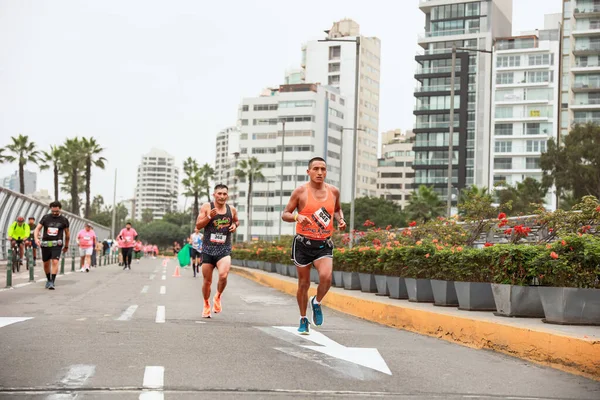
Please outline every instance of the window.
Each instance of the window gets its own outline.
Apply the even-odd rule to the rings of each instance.
[[[343,127],[334,123],[330,122],[329,121],[328,126],[329,128],[333,130],[341,132],[343,131]]]
[[[289,146],[285,146],[285,152],[293,152],[308,151],[313,152],[314,150],[314,146],[310,145],[291,145]],[[282,146],[277,146],[277,152],[281,152],[282,148]]]
[[[247,154],[247,148],[241,148],[241,152],[239,153],[243,154]]]
[[[289,122],[314,122],[314,116],[306,115],[308,116],[283,116],[279,119],[282,121]]]
[[[339,160],[340,158],[340,154],[332,151],[328,150],[327,154],[328,158],[331,158]]]
[[[258,140],[275,139],[276,137],[276,133],[272,132],[274,133],[258,133],[252,134],[252,139],[254,140]]]
[[[289,108],[308,107],[314,107],[316,103],[316,102],[312,100],[300,100],[296,101],[283,101],[279,103],[279,108]]]
[[[521,58],[518,54],[514,56],[499,56],[497,59],[497,65],[495,65],[499,68],[504,67],[519,67],[520,65]]]
[[[278,105],[276,104],[258,104],[253,106],[253,110],[256,111],[274,111],[278,109]]]
[[[503,175],[494,175],[494,185],[496,185],[506,183],[507,179],[507,177]]]
[[[342,98],[340,98],[339,101],[340,105],[345,106],[345,100]]]
[[[328,70],[330,73],[335,72],[339,72],[340,70],[340,63],[331,63],[329,64],[329,68]]]
[[[512,169],[512,158],[494,158],[494,169]]]
[[[514,82],[514,73],[512,72],[504,72],[500,73],[497,73],[496,78],[496,84],[513,84]]]
[[[275,147],[268,147],[270,148],[263,147],[260,147],[256,148],[252,148],[252,154],[275,154],[277,150],[276,149]]]
[[[243,105],[242,107],[242,111],[245,112],[249,110],[249,106],[247,105]]]
[[[341,46],[331,46],[329,49],[329,60],[336,60],[340,58],[341,54]]]
[[[240,140],[247,140],[248,138],[248,134],[246,133],[242,133],[244,134],[240,134]]]
[[[513,124],[495,124],[495,134],[499,136],[506,136],[513,135]]]
[[[337,117],[341,119],[343,119],[344,118],[344,114],[341,112],[332,108],[329,108],[329,114]]]
[[[526,126],[526,134],[529,135],[539,135],[540,133],[540,123],[527,123]]]
[[[544,140],[527,140],[526,143],[526,151],[529,152],[537,152],[544,153],[546,150],[546,141]]]
[[[403,173],[381,173],[381,178],[401,178],[403,177]]]
[[[241,125],[243,126],[247,126],[248,124],[248,120],[246,119],[242,119],[241,121]]]
[[[497,153],[507,153],[512,151],[512,142],[510,141],[496,141],[495,144],[495,150],[493,150]]]
[[[527,157],[526,160],[526,169],[540,169],[540,158],[538,157]]]
[[[253,121],[253,125],[257,126],[266,125],[277,125],[277,121],[278,122],[276,118],[271,118],[273,119],[254,119]]]
[[[339,85],[340,83],[340,75],[332,75],[328,77],[328,84],[333,86],[334,85]]]
[[[551,60],[550,54],[540,54],[538,55],[529,55],[528,61],[529,61],[528,65],[530,66],[549,65]]]
[[[497,106],[495,110],[495,117],[498,118],[512,118],[513,116],[513,108],[512,106],[508,107],[501,107]]]
[[[342,141],[339,139],[335,138],[331,136],[328,136],[328,142],[336,145],[340,146],[342,145]]]
[[[552,73],[548,71],[529,71],[525,73],[526,77],[526,82],[529,83],[536,83],[551,82],[553,81],[552,77]]]

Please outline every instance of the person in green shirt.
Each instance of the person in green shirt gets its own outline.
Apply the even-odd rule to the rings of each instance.
[[[14,246],[16,243],[19,247],[19,256],[23,264],[26,264],[23,256],[24,250],[24,241],[30,237],[30,226],[24,222],[24,217],[18,216],[16,220],[9,226],[8,233],[8,238],[11,242],[11,246]]]

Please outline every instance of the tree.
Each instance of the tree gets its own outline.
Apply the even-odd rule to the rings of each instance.
[[[418,189],[412,193],[408,206],[406,207],[406,211],[411,220],[427,222],[427,221],[438,217],[444,215],[445,211],[445,205],[436,192],[432,188],[422,185]]]
[[[142,222],[144,223],[148,223],[152,222],[154,218],[153,215],[153,210],[151,209],[145,208],[147,209],[142,210],[142,216],[141,214]]]
[[[202,172],[198,165],[197,161],[189,157],[184,162],[183,167],[184,173],[186,177],[182,180],[185,192],[184,195],[193,197],[194,200],[192,209],[194,222],[197,218],[199,213],[199,199],[204,187]]]
[[[183,239],[189,236],[189,227],[181,227],[169,222],[162,220],[157,220],[149,223],[140,225],[136,230],[143,241],[155,244],[161,247],[166,247],[170,245],[175,241],[181,242]]]
[[[92,201],[91,208],[91,215],[96,215],[103,211],[102,210],[104,205],[104,200],[102,195],[95,195]]]
[[[248,183],[247,204],[247,214],[246,241],[250,240],[252,220],[252,205],[253,183],[256,179],[260,180],[265,179],[261,171],[262,166],[256,157],[253,157],[247,160],[240,160],[239,167],[235,172],[236,176],[241,179],[247,179]]]
[[[5,148],[0,148],[0,164],[4,163],[6,160],[6,154],[4,154],[6,150]]]
[[[60,165],[61,161],[63,158],[63,153],[64,149],[60,146],[51,146],[49,151],[42,151],[42,157],[43,163],[40,167],[41,170],[49,169],[51,166],[53,171],[54,196],[54,200],[58,202],[59,196],[59,175],[61,166]]]
[[[206,189],[205,193],[209,202],[211,201],[210,196],[211,191],[210,182],[214,180],[215,171],[214,170],[210,164],[206,163],[200,168],[200,173]]]
[[[18,137],[11,137],[12,143],[6,146],[6,150],[13,154],[10,154],[3,157],[9,162],[17,162],[18,164],[20,194],[25,194],[24,170],[27,163],[37,164],[40,160],[40,154],[36,149],[36,144],[29,140],[28,136],[20,134]]]
[[[547,190],[543,184],[529,177],[523,181],[518,183],[514,186],[510,186],[502,189],[497,189],[496,192],[501,205],[499,210],[511,215],[529,215],[534,213],[544,202]]]
[[[493,202],[493,198],[486,188],[480,188],[474,185],[461,190],[457,206],[459,215],[468,220],[476,219],[477,220],[496,217],[497,213],[497,209],[492,206]]]
[[[83,172],[84,158],[82,155],[82,142],[77,138],[68,139],[64,142],[62,157],[60,164],[63,168],[61,172],[63,176],[63,183],[70,194],[71,200],[71,212],[76,215],[80,215],[80,200],[79,196],[82,191],[80,187],[81,176]]]
[[[361,231],[366,231],[369,227],[362,225],[368,220],[372,222],[378,227],[386,227],[390,225],[397,228],[402,227],[407,225],[407,220],[406,215],[397,204],[390,200],[374,197],[361,197],[355,199],[355,229]],[[342,203],[342,209],[346,221],[350,221],[350,203]]]
[[[571,191],[574,198],[579,199],[586,195],[590,195],[600,198],[600,126],[592,123],[584,125],[576,125],[562,140],[562,146],[557,145],[554,139],[550,139],[547,144],[547,151],[540,157],[540,165],[544,173],[543,182],[546,188],[555,185],[560,195],[565,191]]]
[[[90,199],[91,195],[90,191],[91,179],[91,171],[92,165],[104,170],[106,158],[98,156],[104,151],[92,136],[90,139],[84,137],[81,142],[82,154],[85,167],[85,209],[84,214],[85,218],[88,218],[90,214]]]

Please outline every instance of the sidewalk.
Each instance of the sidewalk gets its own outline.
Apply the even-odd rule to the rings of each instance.
[[[438,338],[473,348],[488,349],[600,381],[600,327],[590,326],[569,326],[546,324],[539,319],[497,317],[490,312],[479,312],[461,311],[456,308],[437,307],[429,303],[412,303],[405,300],[396,300],[372,294],[332,287],[323,302],[324,306],[370,321]],[[230,271],[259,283],[295,296],[297,289],[297,279],[259,270],[234,266]],[[311,283],[310,296],[316,293],[316,284]]]
[[[14,287],[19,284],[29,282],[29,272],[25,266],[21,266],[20,272],[16,272],[12,274],[12,286]],[[6,286],[7,265],[6,261],[0,261],[0,288],[5,288]],[[34,280],[45,278],[42,260],[38,259],[34,268]],[[65,273],[71,271],[72,261],[72,257],[66,257],[64,268]],[[78,272],[80,268],[79,261],[80,263],[79,257],[75,257],[75,272]],[[60,271],[60,261],[59,262],[59,273]]]

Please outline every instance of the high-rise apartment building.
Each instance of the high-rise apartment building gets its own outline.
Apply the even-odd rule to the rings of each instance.
[[[558,127],[558,117],[560,65],[560,14],[546,16],[545,29],[506,38],[498,38],[495,43],[494,56],[493,124],[492,149],[492,169],[488,187],[507,185],[513,186],[528,177],[541,181],[542,173],[540,166],[540,154],[545,152],[548,139],[557,137]],[[545,207],[552,210],[556,209],[556,197],[550,190],[545,201]]]
[[[166,212],[176,211],[179,188],[179,168],[176,166],[174,157],[163,150],[153,149],[147,154],[143,155],[137,173],[137,183],[135,193],[135,219],[141,220],[143,212],[148,209],[152,211],[154,219],[161,219]]]
[[[217,134],[216,143],[215,177],[214,180],[216,184],[225,184],[229,186],[233,181],[233,172],[231,169],[232,163],[236,153],[239,154],[239,129],[236,127],[230,127],[225,129],[224,129]]]
[[[562,67],[560,130],[560,136],[566,135],[574,124],[591,122],[600,123],[600,0],[564,0],[563,7]]]
[[[234,203],[239,213],[240,227],[237,232],[237,240],[258,239],[272,240],[277,237],[282,212],[294,188],[308,180],[307,172],[309,159],[317,156],[326,159],[328,171],[326,182],[339,187],[341,175],[342,147],[342,136],[344,121],[347,117],[347,100],[343,98],[337,88],[304,83],[292,85],[282,85],[278,88],[264,90],[261,96],[243,99],[239,112],[240,142],[240,152],[234,163],[234,168],[239,166],[240,162],[255,157],[261,163],[264,179],[253,182],[252,191],[252,225],[248,230],[248,211],[247,206],[249,183],[247,179],[236,179],[233,189]],[[291,235],[294,231],[294,225],[282,222],[282,235]],[[282,160],[283,158],[283,192],[280,191]]]
[[[305,81],[329,85],[340,89],[340,93],[346,100],[347,111],[344,120],[343,150],[341,196],[344,202],[350,201],[352,178],[352,160],[354,117],[354,102],[357,91],[359,100],[358,111],[358,124],[356,157],[356,196],[376,196],[377,165],[378,161],[377,152],[379,125],[380,66],[381,44],[379,38],[362,36],[358,24],[352,20],[346,19],[334,23],[326,38],[332,41],[310,41],[302,47],[302,65]],[[356,66],[356,43],[354,42],[358,37],[360,41],[359,68],[359,77],[358,90],[355,86]],[[337,39],[348,42],[333,41]]]
[[[421,0],[419,6],[425,15],[425,32],[419,36],[418,42],[424,51],[415,57],[418,65],[415,75],[417,86],[415,91],[416,103],[415,109],[416,121],[413,131],[416,135],[414,168],[417,182],[429,182],[445,200],[447,191],[450,102],[451,53],[452,47],[491,51],[495,38],[512,36],[512,0],[459,1],[455,0]],[[455,80],[453,150],[452,159],[452,177],[453,189],[458,190],[473,184],[485,187],[489,184],[491,130],[490,125],[492,56],[488,53],[458,50],[456,59]]]
[[[415,136],[410,130],[403,135],[400,129],[394,130],[382,133],[381,157],[378,163],[377,196],[383,198],[393,201],[403,209],[407,205],[414,187],[415,174],[412,166],[414,159],[414,153],[413,149]]]
[[[27,195],[34,193],[37,189],[37,173],[25,170],[24,171],[24,194]],[[8,189],[16,192],[20,192],[20,187],[19,174],[17,170],[13,174],[6,177],[0,180],[2,186]]]

